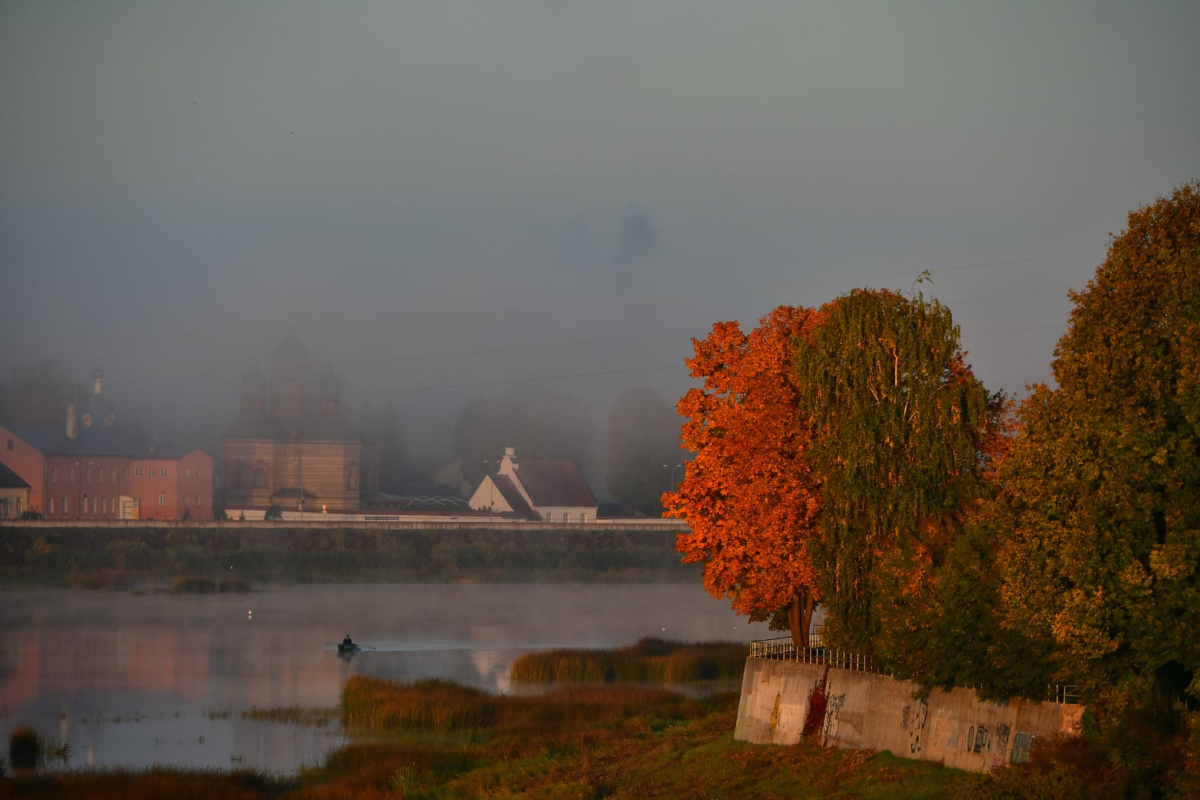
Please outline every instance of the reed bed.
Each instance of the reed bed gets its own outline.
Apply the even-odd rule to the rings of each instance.
[[[740,680],[747,655],[747,645],[727,642],[685,643],[646,638],[629,647],[606,650],[564,649],[523,655],[515,661],[511,669],[511,680],[522,683],[676,683],[713,680]]]
[[[170,588],[173,593],[196,594],[219,593],[242,593],[247,592],[251,589],[245,581],[238,579],[229,579],[223,578],[217,579],[189,576],[175,577]]]
[[[327,708],[308,708],[296,706],[277,708],[261,708],[255,707],[241,713],[243,719],[252,721],[299,725],[309,727],[324,727],[339,718],[339,713],[337,709]]]
[[[684,718],[691,712],[683,710],[690,705],[677,694],[665,690],[636,687],[569,687],[541,695],[520,697],[499,696],[443,680],[427,680],[410,683],[394,683],[367,676],[355,676],[347,682],[342,693],[342,721],[350,730],[453,734],[487,732],[498,735],[517,734],[526,737],[598,725],[615,724],[633,717]]]

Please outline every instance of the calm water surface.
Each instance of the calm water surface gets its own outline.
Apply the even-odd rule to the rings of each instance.
[[[343,742],[336,721],[324,727],[247,721],[240,714],[254,707],[335,707],[344,680],[356,673],[400,680],[440,677],[502,693],[512,692],[508,676],[511,664],[522,652],[560,647],[613,647],[651,636],[690,641],[715,640],[747,641],[770,636],[764,625],[751,625],[696,585],[324,585],[280,588],[237,595],[191,595],[112,593],[44,588],[0,590],[0,739],[5,745],[13,728],[27,724],[72,747],[68,767],[147,766],[158,763],[199,767],[245,767],[284,772],[319,763],[327,752]],[[365,649],[353,658],[339,657],[333,644],[349,632]]]

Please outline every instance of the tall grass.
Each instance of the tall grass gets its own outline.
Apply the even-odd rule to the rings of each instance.
[[[197,594],[216,593],[240,593],[249,591],[249,586],[246,582],[239,579],[214,579],[190,576],[175,577],[172,582],[171,591],[175,593]]]
[[[348,680],[342,692],[342,721],[349,729],[399,732],[520,734],[525,737],[555,735],[560,731],[621,722],[633,717],[649,716],[679,718],[688,715],[682,709],[691,705],[680,696],[667,690],[627,686],[598,688],[570,687],[539,695],[517,697],[499,696],[443,680],[425,680],[412,683],[394,683],[368,676],[355,676]]]
[[[511,667],[511,680],[522,683],[634,683],[647,682],[674,683],[711,680],[736,680],[741,678],[747,654],[746,645],[731,642],[683,643],[646,637],[630,647],[606,650],[566,649],[522,655]]]

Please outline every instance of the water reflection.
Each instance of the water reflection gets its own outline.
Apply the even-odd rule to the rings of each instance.
[[[114,594],[44,588],[0,590],[0,735],[6,743],[12,729],[24,724],[72,745],[68,766],[144,766],[161,763],[207,767],[246,767],[291,772],[304,763],[314,764],[341,741],[336,726],[310,727],[245,720],[240,715],[251,707],[336,706],[341,686],[350,675],[365,674],[400,680],[441,677],[499,692],[510,692],[509,667],[521,652],[558,647],[605,647],[629,644],[646,635],[685,640],[747,640],[768,635],[692,585],[325,585],[281,588],[241,595]],[[334,644],[349,632],[365,649],[351,659],[339,657]]]

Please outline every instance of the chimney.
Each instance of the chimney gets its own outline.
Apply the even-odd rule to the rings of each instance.
[[[504,454],[497,472],[502,475],[513,475],[517,466],[516,462],[515,447],[504,447]]]
[[[66,435],[68,439],[73,440],[77,438],[75,405],[72,401],[67,404],[66,421]]]

